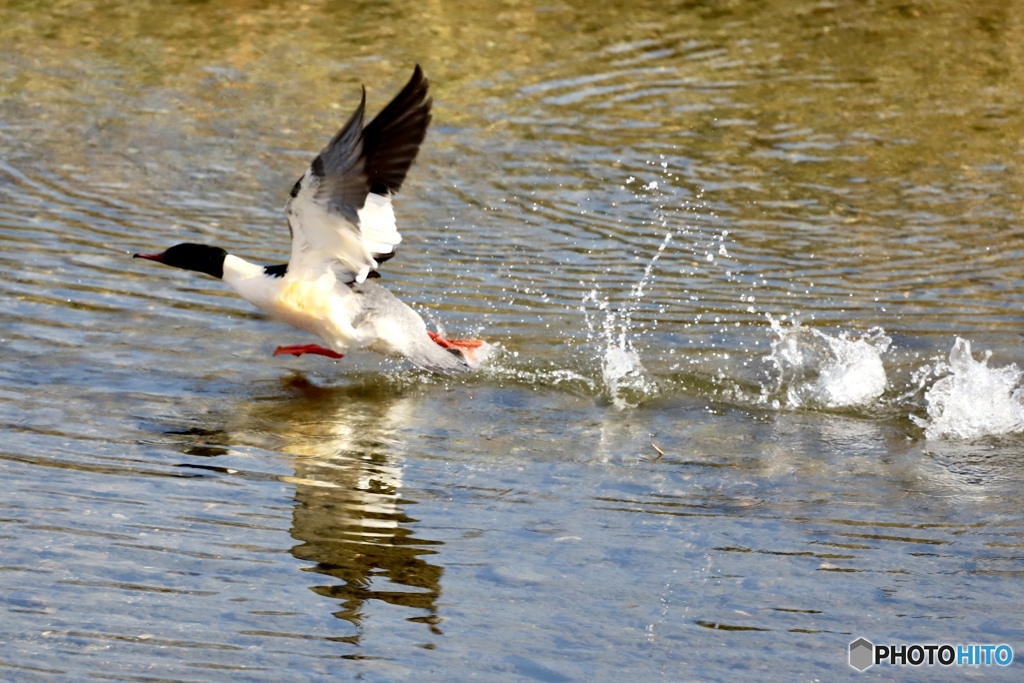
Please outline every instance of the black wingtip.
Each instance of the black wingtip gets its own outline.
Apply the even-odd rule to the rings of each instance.
[[[327,204],[328,208],[337,212],[354,225],[359,226],[358,211],[364,206],[368,192],[387,197],[399,191],[424,139],[431,119],[430,113],[432,102],[428,95],[429,83],[420,65],[416,63],[411,77],[404,87],[367,125],[363,126],[366,104],[366,88],[362,87],[360,104],[344,125],[312,162],[309,171],[318,182],[309,184],[315,188],[316,199]],[[304,176],[293,186],[290,194],[293,200],[302,193]]]
[[[315,175],[322,178],[328,175],[343,175],[352,170],[358,163],[362,156],[362,148],[359,144],[363,128],[366,100],[366,90],[363,86],[360,103],[343,126],[314,160],[311,167]]]
[[[366,170],[372,192],[384,195],[398,192],[419,150],[431,121],[432,100],[428,97],[429,83],[420,65],[416,63],[412,76],[402,89],[363,130],[364,155],[366,159]]]

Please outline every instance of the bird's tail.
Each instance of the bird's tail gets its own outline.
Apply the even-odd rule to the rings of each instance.
[[[490,353],[491,346],[480,340],[468,339],[449,340],[436,333],[428,332],[420,315],[396,298],[385,288],[368,279],[365,283],[350,286],[354,293],[361,295],[358,300],[362,306],[358,316],[353,319],[353,326],[360,330],[366,329],[377,340],[369,347],[383,354],[402,357],[428,371],[450,375],[471,371],[481,364]]]

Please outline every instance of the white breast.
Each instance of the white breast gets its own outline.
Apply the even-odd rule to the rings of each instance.
[[[364,346],[364,342],[352,327],[351,320],[358,312],[359,303],[346,286],[339,286],[330,270],[316,278],[304,278],[287,275],[283,277],[266,276],[264,268],[229,255],[224,262],[224,280],[236,290],[240,296],[275,319],[318,336],[332,348],[342,353],[351,346]]]

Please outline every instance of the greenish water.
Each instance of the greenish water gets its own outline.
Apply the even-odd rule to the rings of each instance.
[[[16,681],[330,681],[746,681],[862,678],[1016,680],[1016,666],[852,670],[846,662],[849,642],[1006,643],[1024,655],[1021,485],[1024,481],[1024,400],[1021,395],[1021,161],[1024,25],[1004,2],[730,2],[657,3],[0,3],[0,469],[5,485],[0,501],[0,679]],[[416,62],[426,69],[435,101],[433,129],[395,205],[404,246],[381,281],[455,336],[480,336],[500,346],[489,367],[468,378],[444,380],[362,353],[341,360],[271,358],[275,346],[313,340],[261,317],[214,280],[131,261],[128,255],[186,241],[207,241],[259,262],[279,262],[289,249],[282,209],[290,186],[358,101],[361,83],[375,112],[404,82]]]

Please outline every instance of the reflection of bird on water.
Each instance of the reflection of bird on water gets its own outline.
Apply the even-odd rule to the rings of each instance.
[[[341,580],[341,584],[316,587],[316,593],[343,601],[337,616],[359,625],[365,601],[374,600],[426,611],[420,619],[436,627],[436,602],[441,593],[440,580],[443,569],[422,559],[433,552],[429,547],[440,543],[416,538],[407,526],[412,520],[403,513],[402,468],[395,463],[396,451],[402,447],[389,437],[407,423],[407,413],[415,408],[415,399],[365,395],[362,389],[317,389],[302,380],[294,380],[290,386],[302,399],[281,406],[296,429],[294,440],[283,449],[294,454],[297,483],[292,534],[300,543],[291,550],[297,558],[317,563],[311,570]],[[336,408],[334,420],[323,420],[326,406]],[[315,414],[315,420],[296,420]]]
[[[426,623],[437,634],[437,601],[440,595],[442,568],[425,560],[441,542],[416,538],[408,525],[415,521],[404,514],[403,508],[410,502],[402,497],[402,443],[391,436],[409,422],[418,402],[413,396],[404,396],[386,381],[354,387],[318,388],[299,375],[286,379],[287,398],[257,399],[229,418],[219,434],[204,429],[206,445],[201,451],[193,447],[188,451],[195,455],[219,455],[215,444],[237,442],[240,435],[263,434],[274,442],[275,448],[293,456],[294,476],[284,478],[296,486],[291,534],[299,543],[290,549],[295,558],[314,563],[308,570],[341,581],[313,587],[315,593],[341,601],[341,609],[334,615],[359,627],[364,619],[367,603],[376,600],[396,606],[423,611],[410,619]],[[358,642],[360,635],[344,639]]]

